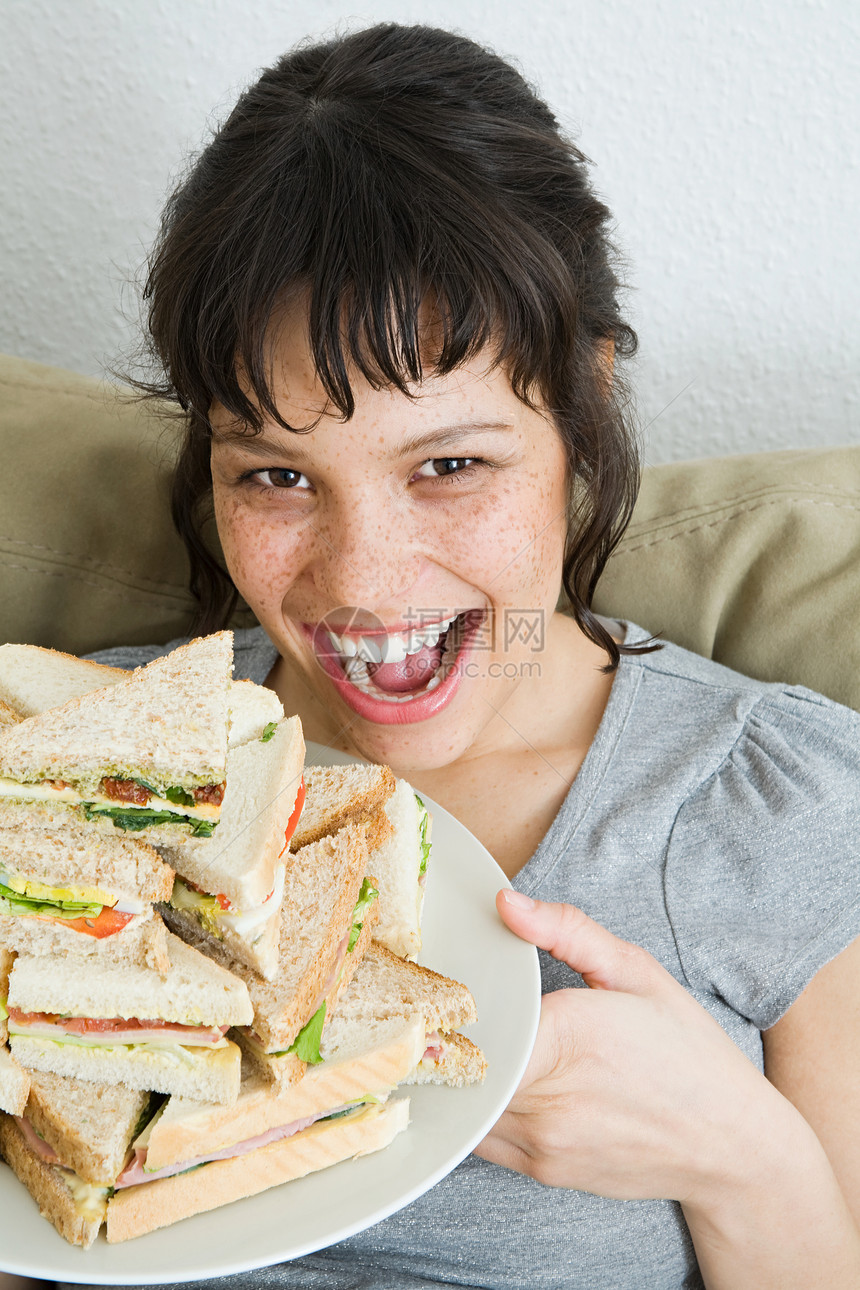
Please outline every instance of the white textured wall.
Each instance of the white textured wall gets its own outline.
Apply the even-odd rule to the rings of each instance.
[[[640,413],[653,460],[860,439],[860,261],[858,227],[860,8],[853,0],[741,0],[695,5],[686,0],[496,0],[390,0],[350,9],[335,0],[0,0],[0,83],[4,100],[0,161],[2,216],[0,349],[88,373],[98,372],[129,344],[135,299],[125,284],[150,238],[171,171],[255,71],[302,36],[383,19],[451,25],[516,58],[596,165],[596,185],[614,208],[635,291],[629,303],[642,340],[638,379]]]

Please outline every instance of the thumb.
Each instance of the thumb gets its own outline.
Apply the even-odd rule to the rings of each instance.
[[[540,902],[512,889],[503,889],[497,893],[496,904],[502,921],[521,938],[547,951],[579,973],[589,988],[624,991],[635,994],[651,993],[665,978],[672,980],[658,962],[645,950],[617,937],[571,904]]]

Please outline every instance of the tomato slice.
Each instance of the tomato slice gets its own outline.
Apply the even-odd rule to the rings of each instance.
[[[103,907],[98,916],[94,918],[83,917],[71,920],[64,919],[54,921],[61,921],[63,926],[67,927],[74,931],[100,939],[103,939],[120,931],[130,922],[134,915],[126,912],[118,912],[108,907]]]
[[[285,834],[285,844],[280,854],[281,855],[288,849],[290,841],[298,823],[305,801],[305,786],[303,777],[302,777],[296,799],[294,808],[286,827]]]

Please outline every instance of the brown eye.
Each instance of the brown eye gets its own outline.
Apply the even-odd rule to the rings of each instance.
[[[304,479],[307,487],[307,480],[300,472],[286,468],[269,468],[269,469],[257,472],[257,477],[264,485],[279,489],[293,489],[298,487]]]
[[[478,459],[464,458],[440,458],[430,460],[424,463],[416,473],[422,477],[436,478],[464,473],[478,463]]]

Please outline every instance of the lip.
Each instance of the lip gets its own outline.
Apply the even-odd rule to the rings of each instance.
[[[448,673],[431,692],[418,694],[414,699],[397,702],[378,700],[355,687],[346,679],[341,666],[339,653],[333,650],[325,627],[300,624],[303,631],[312,644],[317,660],[345,703],[363,719],[381,725],[407,724],[427,720],[435,716],[452,701],[465,675],[464,668],[486,615],[485,611],[473,611],[476,620],[467,626],[459,651]],[[376,635],[389,634],[376,631]]]

